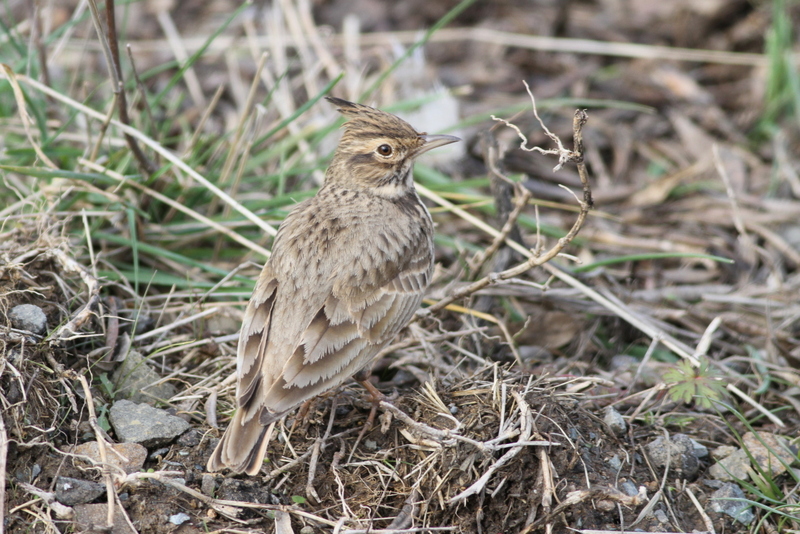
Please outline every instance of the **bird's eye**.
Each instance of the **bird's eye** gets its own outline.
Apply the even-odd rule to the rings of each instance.
[[[393,150],[392,151],[392,147],[388,144],[382,144],[376,149],[377,153],[381,155],[382,156],[387,157],[391,155]]]

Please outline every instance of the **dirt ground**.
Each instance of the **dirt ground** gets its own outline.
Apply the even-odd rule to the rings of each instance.
[[[84,185],[76,175],[26,174],[15,163],[12,141],[0,142],[4,200],[0,233],[0,380],[5,491],[3,525],[6,532],[136,532],[144,534],[219,532],[480,532],[791,532],[797,529],[800,336],[800,131],[793,96],[779,89],[796,81],[797,55],[768,54],[781,42],[773,9],[784,8],[790,35],[798,30],[800,5],[739,0],[513,1],[475,1],[439,32],[372,96],[378,105],[422,98],[444,86],[454,94],[463,147],[419,180],[500,230],[513,210],[510,198],[525,188],[533,198],[507,235],[530,248],[555,245],[575,221],[582,181],[573,163],[555,173],[555,160],[520,149],[517,133],[487,116],[503,112],[536,146],[553,146],[533,116],[523,82],[529,83],[546,125],[571,148],[575,109],[588,109],[584,154],[595,203],[578,236],[555,262],[577,285],[542,267],[486,287],[413,323],[376,363],[372,379],[390,399],[371,428],[363,428],[371,407],[359,385],[349,384],[316,398],[304,418],[293,413],[276,425],[260,477],[205,472],[205,464],[233,410],[235,339],[247,293],[213,294],[225,274],[255,278],[260,260],[244,251],[228,258],[213,232],[202,233],[219,272],[186,268],[143,247],[157,243],[177,211],[151,209],[156,199],[110,182]],[[347,73],[335,91],[358,92],[458,2],[319,0],[251,3],[222,31],[234,44],[212,43],[189,75],[171,87],[174,65],[146,80],[150,91],[181,92],[154,120],[173,123],[162,130],[162,143],[180,154],[195,128],[210,138],[234,132],[247,89],[257,70],[253,47],[270,50],[274,79],[284,72],[299,103],[332,78],[332,63]],[[147,445],[139,469],[105,472],[74,447],[90,442],[119,443],[110,407],[132,393],[113,378],[129,348],[143,355],[158,384],[172,387],[137,398],[189,423],[189,428],[166,444]],[[137,2],[118,8],[120,42],[129,45],[141,73],[174,59],[162,10],[168,10],[190,56],[238,6],[228,1]],[[501,241],[497,255],[481,263],[473,257],[494,241],[481,227],[427,196],[437,227],[436,273],[428,305],[482,277],[525,261]],[[712,495],[724,483],[709,473],[721,446],[738,446],[751,430],[781,435],[795,448],[785,471],[769,476],[754,471],[737,482],[748,499],[760,504],[746,524],[712,507]],[[50,77],[64,79],[84,68],[108,76],[88,17],[51,66]],[[93,264],[93,254],[126,261],[138,254],[145,265],[198,282],[188,291],[165,280],[121,281]],[[84,502],[65,504],[57,498],[59,476],[99,483],[103,492]],[[46,315],[46,334],[21,330],[8,314],[19,304],[34,304]],[[673,449],[661,465],[647,445],[678,434],[689,436],[706,455]],[[70,224],[82,228],[81,210],[108,210],[107,222],[92,224],[94,250],[74,238]],[[49,17],[40,32],[54,32],[76,13],[76,3],[37,4]],[[54,201],[35,216],[23,216],[26,187]],[[289,63],[281,66],[272,36],[278,27],[304,45],[286,47]],[[47,117],[65,131],[82,128],[50,98]],[[312,188],[313,164],[303,176],[286,177],[286,192]],[[72,84],[72,97],[93,106],[97,97],[88,82]],[[2,8],[16,25],[32,16],[23,1]],[[204,118],[197,94],[209,99],[223,85],[215,111]],[[248,200],[271,196],[245,180],[237,194]],[[113,214],[116,202],[134,204],[137,223]],[[141,250],[113,240],[137,227]],[[430,131],[451,125],[442,100]],[[520,176],[521,189],[504,192],[500,175]],[[21,119],[11,113],[2,124],[24,139]],[[247,227],[241,232],[268,249],[269,237]],[[114,527],[105,528],[109,501],[115,503]],[[318,127],[321,101],[304,127]],[[275,125],[282,118],[264,109],[264,124]],[[155,176],[146,185],[163,192],[169,188]],[[436,181],[438,172],[452,180],[453,188]],[[66,148],[56,161],[69,171]],[[144,105],[134,97],[133,112],[145,114]],[[70,186],[87,194],[72,202]],[[193,236],[181,246],[201,248]],[[617,413],[625,428],[608,423]],[[71,141],[85,154],[79,134]],[[223,212],[214,202],[209,218]]]

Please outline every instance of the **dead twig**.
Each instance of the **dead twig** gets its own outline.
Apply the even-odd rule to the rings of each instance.
[[[702,519],[707,531],[711,534],[716,534],[713,524],[713,522],[697,499],[689,486],[688,485],[683,489],[689,497]]]
[[[574,150],[570,151],[563,147],[561,141],[544,126],[536,111],[535,100],[526,83],[531,98],[535,115],[549,137],[554,140],[558,148],[554,149],[543,149],[539,147],[527,147],[527,139],[517,127],[501,119],[497,119],[514,129],[522,139],[521,149],[528,151],[535,151],[545,154],[557,155],[559,160],[556,170],[561,168],[565,163],[572,162],[577,164],[583,189],[583,200],[578,200],[580,208],[577,219],[567,234],[559,240],[552,248],[541,255],[527,251],[528,260],[516,266],[499,273],[491,273],[477,281],[459,289],[429,307],[419,311],[417,316],[424,316],[443,309],[455,301],[471,295],[480,290],[499,281],[510,279],[520,275],[535,267],[543,265],[557,256],[575,237],[581,229],[593,203],[588,176],[583,159],[583,137],[582,130],[589,117],[584,110],[577,110],[574,115],[573,124]],[[500,235],[495,230],[492,235]]]
[[[50,344],[59,344],[75,336],[82,325],[86,323],[90,318],[99,304],[100,298],[99,294],[100,288],[99,280],[87,269],[81,265],[64,251],[58,248],[47,251],[47,254],[57,260],[60,264],[65,272],[74,273],[78,275],[87,287],[88,297],[86,302],[79,310],[75,312],[70,320],[59,328],[51,337]]]
[[[581,490],[570,492],[566,497],[551,513],[544,516],[534,523],[528,526],[519,533],[526,534],[535,530],[545,524],[550,522],[556,518],[568,508],[587,501],[597,499],[609,500],[620,504],[627,507],[638,507],[646,497],[641,492],[634,496],[630,496],[614,488],[608,488],[603,489]]]
[[[105,0],[107,36],[102,30],[97,4],[95,0],[89,0],[88,4],[91,12],[93,21],[105,56],[112,82],[112,90],[116,97],[120,122],[126,125],[130,125],[130,120],[127,109],[127,105],[120,62],[114,10],[114,0]],[[156,171],[156,167],[143,152],[135,139],[127,133],[123,134],[142,172],[149,175]]]
[[[502,167],[502,155],[496,138],[493,134],[493,128],[481,135],[485,162],[490,172],[490,189],[494,198],[498,224],[502,226],[500,235],[495,237],[491,245],[484,251],[476,255],[469,264],[470,273],[478,273],[484,262],[498,251],[504,243],[506,238],[510,238],[514,241],[522,242],[522,236],[516,221],[531,195],[528,190],[506,176]],[[518,260],[514,251],[507,250],[495,259],[492,271],[501,271],[509,267],[511,263]],[[482,311],[486,311],[491,305],[491,300],[487,297],[478,301],[477,308]],[[515,210],[512,201],[513,195],[517,204]],[[523,195],[527,197],[524,201],[519,197]]]
[[[513,390],[511,393],[515,400],[520,414],[520,432],[518,442],[489,468],[480,478],[466,489],[449,500],[449,504],[453,505],[465,500],[470,496],[481,493],[484,489],[494,473],[514,458],[527,444],[533,428],[533,419],[530,407],[520,394]]]
[[[477,254],[469,263],[470,272],[475,273],[482,267],[486,260],[496,253],[515,229],[517,220],[533,194],[527,189],[523,188],[521,193],[515,197],[515,205],[513,210],[509,215],[499,234],[495,236],[491,244],[483,251]]]
[[[312,452],[311,459],[309,463],[308,474],[306,485],[306,494],[308,498],[313,498],[316,503],[320,503],[321,500],[313,485],[320,452],[324,449],[326,442],[330,435],[332,429],[337,407],[337,398],[334,396],[331,406],[329,419],[325,434],[320,438],[316,440],[312,448]]]
[[[212,498],[177,481],[171,476],[182,476],[181,472],[162,471],[152,473],[136,472],[128,475],[119,481],[121,485],[134,483],[140,480],[152,479],[158,481],[195,498],[231,519],[242,522],[235,517],[239,515],[237,508],[246,508],[250,509],[283,511],[305,519],[309,519],[332,528],[336,523],[310,513],[299,510],[292,506],[273,505],[242,501],[225,500]]]
[[[74,512],[73,508],[59,503],[55,498],[55,493],[44,491],[31,484],[23,482],[18,482],[19,487],[25,491],[41,499],[49,508],[55,512],[57,517],[61,519],[72,519],[74,516]],[[12,513],[20,508],[11,511]],[[0,529],[2,529],[1,524]]]
[[[86,377],[71,370],[67,370],[65,374],[68,378],[80,381],[86,400],[86,405],[89,415],[89,423],[95,434],[99,453],[102,464],[101,468],[106,487],[108,508],[107,509],[107,526],[109,530],[113,528],[114,522],[114,506],[116,498],[116,494],[113,481],[109,469],[105,438],[105,434],[98,425],[97,418],[94,406],[94,399]]]

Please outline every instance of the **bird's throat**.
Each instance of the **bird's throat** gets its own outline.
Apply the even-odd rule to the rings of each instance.
[[[400,169],[396,172],[388,176],[384,179],[373,189],[373,193],[378,196],[389,199],[394,199],[406,195],[414,189],[412,168],[409,166]]]

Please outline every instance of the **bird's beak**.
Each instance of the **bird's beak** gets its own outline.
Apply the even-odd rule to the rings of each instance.
[[[420,135],[420,138],[425,142],[413,154],[414,157],[418,156],[432,149],[456,142],[461,140],[460,138],[449,135],[428,135]]]

